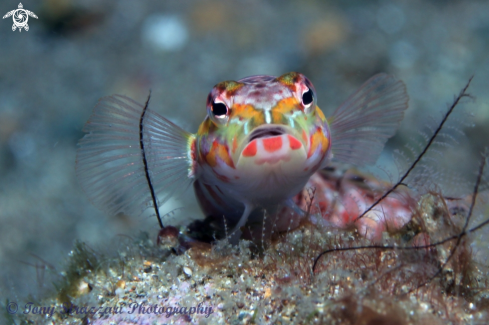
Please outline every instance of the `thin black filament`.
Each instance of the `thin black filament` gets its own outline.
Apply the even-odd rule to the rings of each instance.
[[[143,162],[144,166],[145,174],[150,191],[155,211],[161,229],[165,228],[164,227],[159,212],[158,206],[154,189],[150,178],[148,165],[144,146],[143,133],[143,127],[144,119],[148,106],[151,95],[151,91],[150,91],[146,102],[143,109],[140,119],[139,127],[140,139],[140,146],[142,153]]]

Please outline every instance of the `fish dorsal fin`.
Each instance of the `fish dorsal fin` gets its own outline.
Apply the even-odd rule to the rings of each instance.
[[[331,130],[333,159],[341,162],[353,164],[359,166],[375,163],[379,156],[387,140],[394,135],[401,121],[408,106],[408,97],[404,83],[393,76],[385,74],[378,74],[368,80],[351,96],[341,105],[335,111],[330,124]]]
[[[158,207],[176,193],[186,189],[192,181],[192,162],[190,150],[194,137],[173,123],[129,98],[121,95],[114,95],[100,99],[83,130],[88,133],[80,140],[77,152],[76,174],[79,182],[93,204],[109,215],[123,213],[130,216],[139,216],[148,208],[153,209],[155,200]]]

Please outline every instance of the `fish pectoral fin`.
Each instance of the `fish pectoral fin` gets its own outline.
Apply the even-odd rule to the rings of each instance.
[[[94,205],[111,216],[122,213],[132,216],[139,216],[148,208],[154,209],[154,203],[158,207],[175,194],[184,191],[192,182],[189,172],[192,168],[192,160],[189,151],[195,137],[156,113],[125,96],[114,95],[100,99],[83,130],[87,134],[80,140],[77,152],[76,173],[79,183]]]
[[[337,109],[331,119],[331,137],[333,159],[341,162],[354,164],[358,166],[375,163],[387,140],[394,135],[401,121],[408,106],[408,97],[404,83],[393,76],[385,74],[378,74],[368,80],[351,96],[341,105]]]
[[[254,206],[250,204],[245,204],[245,208],[241,217],[240,218],[238,222],[227,237],[230,243],[234,245],[238,244],[240,238],[242,234],[241,227],[243,227],[246,223],[250,215],[254,208]]]

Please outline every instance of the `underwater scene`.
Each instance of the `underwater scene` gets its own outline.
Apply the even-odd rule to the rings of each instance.
[[[1,3],[0,56],[0,324],[489,324],[489,2],[482,0],[319,1],[197,0],[177,1],[49,0]]]

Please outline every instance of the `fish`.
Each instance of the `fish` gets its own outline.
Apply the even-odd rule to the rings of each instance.
[[[160,226],[164,227],[159,214],[159,208],[163,203],[192,186],[204,216],[213,220],[217,227],[230,227],[230,237],[235,243],[240,238],[246,225],[263,222],[264,210],[275,215],[275,223],[278,231],[290,228],[291,221],[277,214],[285,207],[300,219],[306,214],[293,199],[305,186],[313,175],[333,162],[358,166],[375,164],[387,140],[394,135],[403,118],[409,99],[405,84],[394,76],[382,73],[371,77],[327,118],[318,105],[319,94],[306,76],[296,71],[278,76],[260,75],[220,82],[211,89],[206,102],[206,116],[195,134],[187,132],[149,107],[149,100],[143,105],[123,95],[113,95],[100,99],[83,130],[87,134],[78,142],[76,172],[78,181],[92,203],[108,215],[125,214],[131,216],[140,215],[149,209],[155,210]]]
[[[381,243],[383,232],[395,233],[411,221],[419,198],[415,193],[406,187],[397,188],[377,203],[386,190],[392,188],[392,184],[348,166],[343,166],[336,164],[332,164],[312,175],[302,192],[292,198],[296,204],[309,210],[310,216],[320,216],[321,223],[328,229],[355,229],[358,234],[372,242]],[[373,207],[363,217],[359,218],[369,207]],[[311,200],[311,191],[315,192]],[[283,214],[288,213],[283,210]]]

